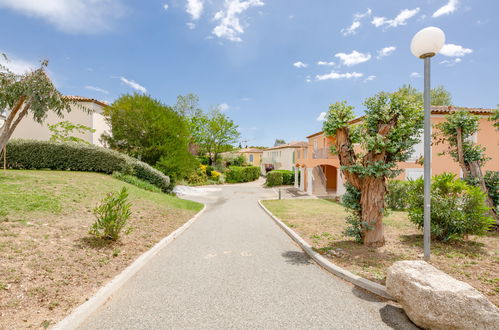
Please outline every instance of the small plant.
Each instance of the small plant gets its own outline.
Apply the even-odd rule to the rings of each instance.
[[[102,200],[100,205],[95,208],[93,212],[97,219],[91,226],[90,233],[91,234],[100,239],[106,239],[115,241],[118,240],[123,229],[127,226],[128,220],[131,216],[131,208],[132,204],[128,201],[128,190],[124,187],[118,192],[110,193]],[[125,233],[127,234],[131,231],[130,226]]]
[[[408,208],[407,199],[408,191],[410,187],[410,182],[408,181],[392,180],[388,182],[387,188],[388,192],[385,199],[386,205],[389,209],[396,210],[404,210]]]
[[[443,174],[432,177],[431,198],[431,231],[432,237],[445,242],[452,240],[461,239],[468,235],[484,235],[494,223],[494,219],[488,215],[489,208],[486,203],[486,195],[479,187],[471,186],[462,180],[456,179],[454,174],[448,173]],[[410,221],[414,223],[420,228],[423,227],[424,210],[423,209],[423,179],[421,178],[412,183],[408,194],[409,214]]]

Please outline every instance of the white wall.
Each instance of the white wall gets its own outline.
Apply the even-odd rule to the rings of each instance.
[[[294,166],[293,158],[293,154],[297,148],[281,148],[279,149],[267,150],[263,151],[262,158],[262,167],[266,160],[273,160],[276,165],[274,169],[287,170],[293,170]]]

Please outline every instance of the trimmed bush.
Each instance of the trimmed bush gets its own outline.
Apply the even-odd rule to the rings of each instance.
[[[434,238],[443,241],[447,241],[457,239],[461,239],[467,235],[484,235],[496,221],[488,215],[489,208],[486,204],[486,194],[478,187],[472,186],[461,180],[455,178],[455,175],[450,173],[443,173],[432,178],[431,197],[431,233]],[[423,228],[424,216],[423,201],[424,195],[423,190],[424,180],[421,178],[411,183],[411,187],[408,194],[409,214],[410,221],[417,225],[420,229]]]
[[[278,171],[269,171],[271,172],[267,173],[266,180],[266,186],[270,187],[275,186],[279,186],[283,184],[283,173]]]
[[[282,173],[283,179],[283,185],[293,185],[294,183],[294,171],[286,170],[275,170],[272,172],[278,172]]]
[[[237,183],[248,182],[257,180],[260,176],[260,168],[256,166],[238,167],[240,166],[230,166],[228,170],[223,174],[225,174],[226,182],[233,183]]]
[[[408,203],[407,199],[409,190],[411,186],[411,181],[389,180],[387,187],[388,192],[385,199],[387,207],[393,210],[406,210],[408,207]]]
[[[142,189],[154,192],[162,192],[161,189],[155,186],[150,183],[140,179],[135,176],[121,173],[119,172],[113,172],[112,176],[116,179],[126,182],[135,186]]]
[[[114,172],[119,172],[124,174],[133,175],[156,186],[164,192],[169,192],[173,189],[168,176],[146,164],[124,154],[108,149],[92,145],[68,142],[59,142],[28,140],[10,140],[7,146],[7,166],[11,169],[42,169],[99,172],[110,174]]]

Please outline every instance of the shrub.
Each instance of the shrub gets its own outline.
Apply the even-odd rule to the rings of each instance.
[[[499,211],[499,171],[487,171],[484,177],[484,180],[488,190],[488,194],[491,199],[493,202],[497,210]]]
[[[7,167],[13,169],[43,169],[100,172],[110,174],[114,172],[119,172],[124,174],[133,175],[158,187],[164,192],[170,192],[173,187],[168,176],[146,164],[133,158],[116,151],[92,145],[78,143],[66,142],[36,141],[34,140],[12,140],[8,142],[7,151]]]
[[[150,183],[140,179],[135,176],[121,173],[119,172],[113,172],[112,176],[117,179],[131,184],[136,186],[142,189],[154,192],[162,192],[161,189],[156,186],[155,186]]]
[[[92,225],[89,232],[96,237],[100,239],[107,239],[115,241],[119,239],[121,232],[126,226],[131,215],[131,204],[128,200],[128,194],[127,190],[124,186],[119,192],[110,193],[102,200],[100,205],[95,208],[93,212],[97,219]],[[131,231],[129,227],[126,232],[127,234]]]
[[[278,171],[272,171],[268,173],[267,172],[266,181],[266,185],[269,187],[275,186],[279,186],[283,184],[283,173]]]
[[[388,183],[387,188],[388,192],[386,196],[385,202],[387,207],[393,210],[404,210],[408,208],[407,198],[408,196],[408,192],[410,188],[411,184],[409,181],[391,180]]]
[[[212,175],[212,173],[214,170],[213,166],[207,166],[205,172],[208,177],[211,177]]]
[[[253,181],[259,178],[260,174],[260,168],[256,166],[238,167],[240,166],[230,166],[228,170],[225,173],[225,178],[227,182],[232,183],[248,182]]]
[[[201,165],[200,167],[187,178],[188,183],[192,185],[200,185],[206,183],[208,179],[204,169],[205,168],[204,166],[206,165]]]
[[[472,186],[461,180],[455,179],[455,175],[450,173],[445,173],[433,177],[431,191],[431,232],[434,238],[443,241],[447,241],[462,238],[469,234],[482,235],[493,225],[494,221],[488,214],[489,209],[485,202],[486,196],[479,187]],[[423,227],[424,218],[423,201],[424,196],[423,189],[424,180],[421,178],[411,183],[408,196],[409,212],[409,219],[421,229]]]
[[[286,185],[293,185],[294,183],[294,172],[289,170],[274,170],[274,172],[278,172],[282,173],[283,179],[283,184]]]

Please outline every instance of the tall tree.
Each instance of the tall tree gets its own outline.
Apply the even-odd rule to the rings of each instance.
[[[274,145],[274,147],[281,145],[286,144],[286,141],[282,139],[276,139]]]
[[[195,118],[198,123],[196,131],[192,133],[195,135],[195,139],[200,145],[202,151],[207,153],[211,164],[215,163],[220,153],[233,149],[232,144],[236,143],[240,136],[237,125],[226,115],[217,108],[215,108],[208,114]]]
[[[442,154],[448,154],[460,165],[465,179],[469,182],[480,187],[483,192],[488,196],[490,195],[483,176],[481,168],[488,159],[485,155],[485,148],[480,145],[473,142],[472,138],[479,130],[479,117],[465,110],[459,110],[446,116],[446,121],[442,122],[437,125],[440,134],[436,134],[438,138],[437,143],[447,142],[449,146],[449,150]],[[499,220],[494,203],[489,196],[486,202],[491,209],[491,214],[496,220],[497,225],[499,229]]]
[[[126,153],[160,169],[172,178],[177,179],[189,175],[195,168],[195,160],[188,150],[190,136],[188,124],[185,118],[171,108],[148,96],[139,94],[120,96],[110,107],[105,108],[106,118],[111,127],[111,135],[103,135],[103,140],[113,149]]]
[[[63,113],[71,110],[70,105],[73,103],[65,99],[52,83],[50,79],[45,72],[48,62],[43,60],[38,69],[19,75],[12,72],[5,66],[0,65],[0,109],[6,109],[6,119],[2,127],[0,127],[0,150],[4,149],[12,134],[22,119],[30,114],[36,122],[42,123],[45,118],[49,110],[62,117]],[[6,55],[0,54],[7,60]]]
[[[430,90],[431,104],[433,106],[445,106],[452,105],[452,96],[450,92],[446,90],[443,86],[438,86]],[[401,89],[409,94],[417,96],[420,101],[423,102],[423,93],[419,91],[414,87],[409,84],[407,85],[402,85]]]
[[[346,180],[353,199],[355,221],[351,221],[357,227],[354,228],[365,245],[372,246],[381,246],[385,243],[382,219],[385,206],[386,180],[398,175],[397,163],[408,159],[413,151],[413,147],[419,140],[423,123],[422,103],[418,97],[404,89],[394,93],[381,92],[363,102],[367,109],[365,115],[360,123],[352,122],[354,118],[353,107],[349,106],[344,102],[338,102],[330,106],[324,125],[324,131],[329,136],[333,136],[335,143],[332,151],[338,154],[341,166],[341,170]]]

